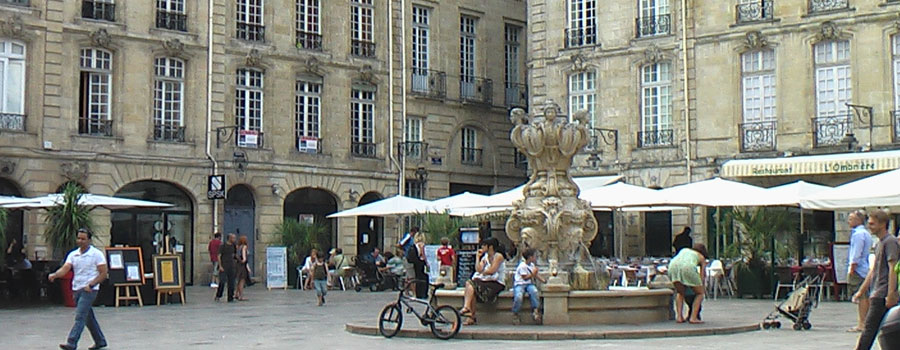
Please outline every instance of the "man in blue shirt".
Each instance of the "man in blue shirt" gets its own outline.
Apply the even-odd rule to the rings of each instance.
[[[869,253],[873,243],[871,234],[865,227],[866,217],[864,212],[858,210],[851,213],[848,217],[848,223],[851,228],[850,244],[848,256],[849,263],[848,276],[848,288],[851,296],[856,294],[859,290],[869,271]],[[869,304],[868,291],[863,291],[860,295],[858,306],[858,322],[856,326],[849,329],[848,331],[855,332],[859,332],[863,329],[865,318],[869,308]]]

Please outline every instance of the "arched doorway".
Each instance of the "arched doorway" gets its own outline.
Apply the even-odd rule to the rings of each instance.
[[[24,245],[26,243],[23,239],[23,227],[24,217],[23,210],[9,210],[8,215],[5,233],[6,233],[6,241],[2,242],[4,247],[7,247],[9,242],[15,239],[20,243]],[[11,181],[0,177],[0,195],[13,196],[21,197],[22,195],[17,185]]]
[[[253,255],[254,251],[256,237],[255,216],[255,201],[250,188],[243,184],[239,184],[232,187],[227,193],[225,204],[224,230],[222,234],[235,233],[238,238],[242,235],[246,236],[248,240],[249,250],[248,263],[250,267],[251,273],[255,272]]]
[[[329,219],[325,217],[337,211],[337,197],[332,193],[326,190],[311,188],[302,188],[293,191],[285,197],[283,213],[284,218],[292,218],[302,222],[312,222],[324,225],[329,234],[327,240],[323,242],[319,242],[323,249],[327,250],[333,247],[336,247],[335,243],[338,242],[337,233],[337,226],[334,219]]]
[[[141,247],[145,271],[152,271],[152,256],[160,251],[163,245],[163,238],[167,233],[170,237],[170,245],[175,252],[182,254],[185,283],[193,284],[193,257],[194,238],[193,225],[193,201],[189,194],[173,184],[159,181],[139,181],[125,185],[113,195],[119,197],[170,203],[173,207],[161,208],[134,208],[115,210],[111,211],[110,245],[124,245]]]
[[[363,216],[357,217],[357,254],[362,255],[370,252],[377,247],[383,251],[383,218],[379,217]],[[368,192],[359,199],[359,206],[380,200],[382,197],[378,192]]]

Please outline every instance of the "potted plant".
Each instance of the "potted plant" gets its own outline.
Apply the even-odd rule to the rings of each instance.
[[[62,193],[62,203],[47,209],[47,213],[45,218],[46,228],[44,232],[44,240],[52,249],[53,255],[56,259],[61,261],[65,259],[67,253],[74,247],[78,228],[93,230],[94,225],[91,216],[89,207],[77,204],[83,192],[81,187],[74,183],[67,183],[64,188]],[[64,298],[64,305],[69,306],[74,306],[74,301],[71,290],[72,271],[63,277],[60,284]]]
[[[421,215],[422,229],[426,237],[426,244],[440,244],[441,237],[447,237],[453,245],[459,246],[459,229],[465,227],[476,225],[477,223],[473,220],[464,218],[451,216],[447,212],[439,214],[430,213]]]
[[[726,255],[734,256],[740,258],[733,265],[739,295],[753,295],[760,298],[771,290],[771,266],[767,264],[766,259],[772,251],[772,244],[776,235],[783,234],[794,228],[793,218],[785,208],[757,208],[755,209],[741,209],[735,210],[730,214],[735,226],[736,241],[726,247]]]
[[[276,227],[276,235],[281,237],[281,244],[287,248],[288,260],[288,275],[289,281],[296,281],[297,275],[296,268],[303,262],[302,260],[311,248],[322,249],[327,242],[326,229],[324,225],[315,223],[301,222],[292,218],[286,218]]]

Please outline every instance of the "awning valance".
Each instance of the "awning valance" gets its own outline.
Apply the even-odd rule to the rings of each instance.
[[[848,153],[821,155],[775,158],[731,160],[724,163],[719,176],[729,178],[763,176],[784,176],[822,174],[833,174],[882,171],[900,168],[900,150],[857,153]]]

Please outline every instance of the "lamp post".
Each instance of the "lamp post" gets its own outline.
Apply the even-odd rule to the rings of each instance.
[[[874,108],[870,106],[846,103],[844,104],[851,109],[856,118],[860,123],[864,123],[868,125],[869,139],[868,138],[869,146],[870,151],[874,146],[873,137],[873,120]],[[852,142],[856,140],[852,132],[852,131],[845,135],[842,141],[848,143],[848,148],[852,149],[856,145]]]

